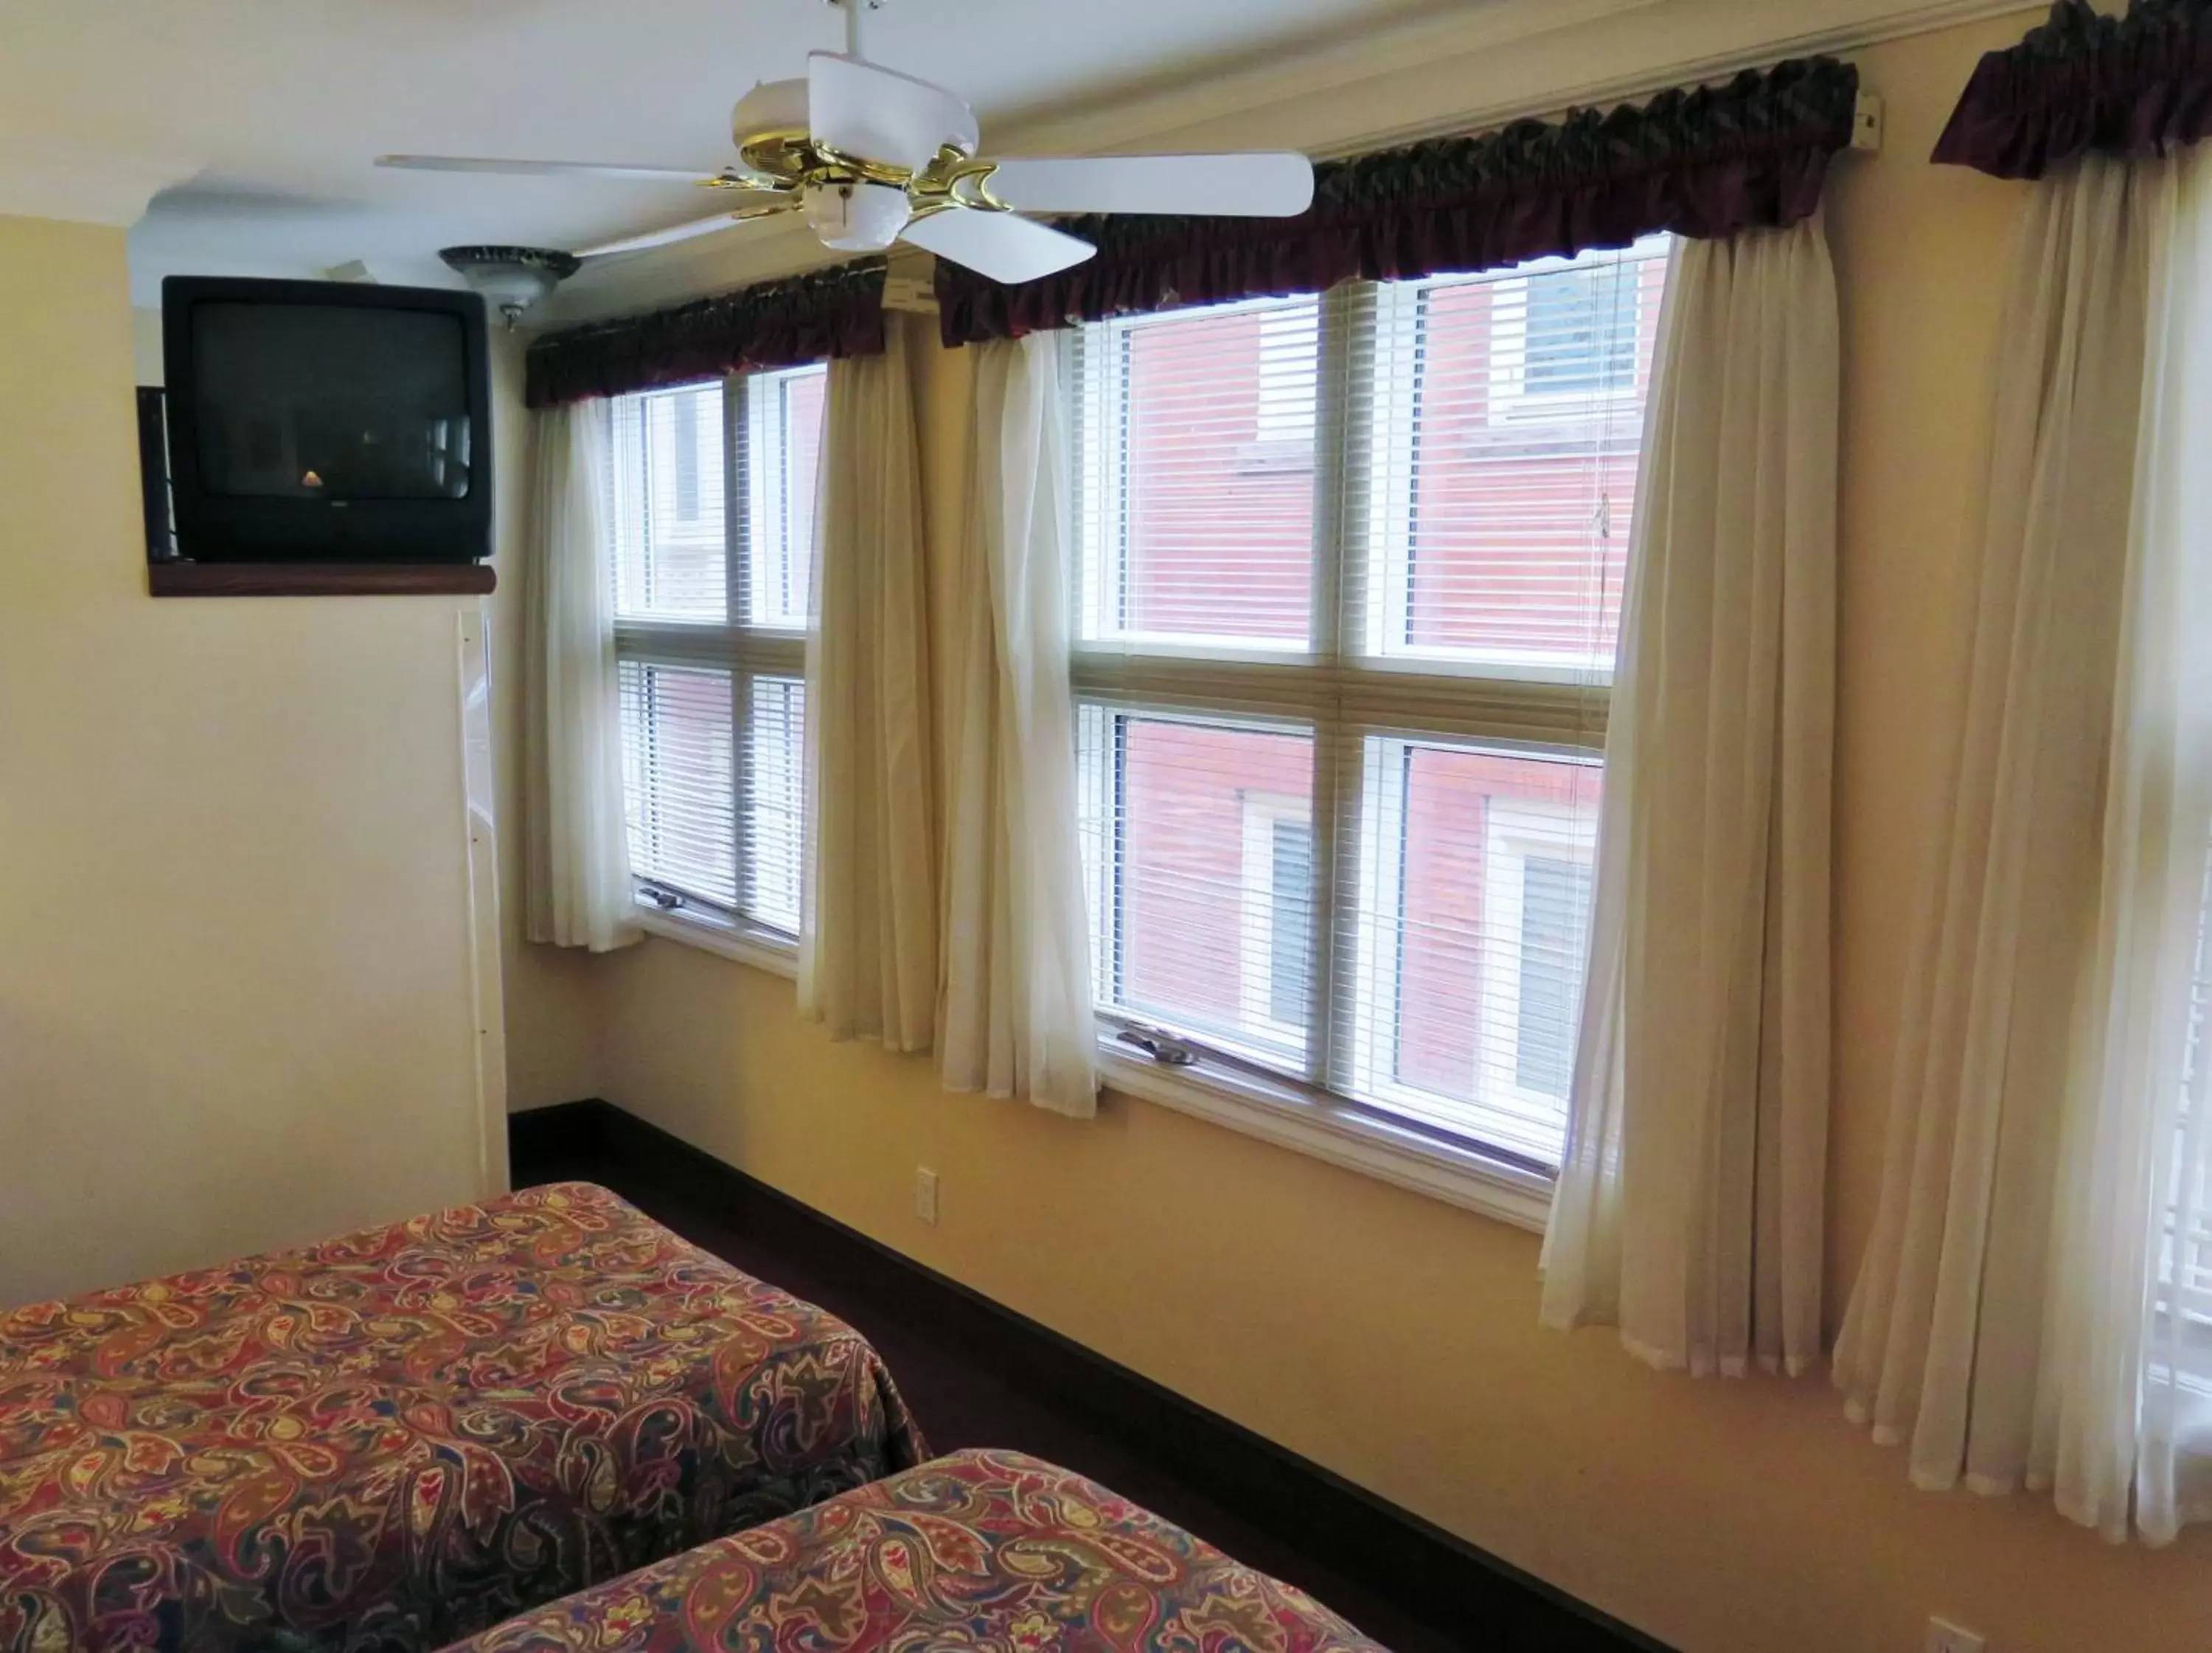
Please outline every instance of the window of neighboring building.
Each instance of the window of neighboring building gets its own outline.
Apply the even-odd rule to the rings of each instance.
[[[814,367],[628,396],[614,401],[608,494],[629,848],[641,899],[775,945],[788,945],[798,931],[803,852],[804,655],[825,370]]]
[[[1239,969],[1240,1020],[1287,1048],[1301,1043],[1307,1015],[1308,960],[1311,945],[1313,844],[1310,795],[1249,792],[1243,798],[1243,840],[1238,872],[1240,905],[1239,961],[1250,960],[1250,968]]]
[[[1524,387],[1531,393],[1581,393],[1595,391],[1620,392],[1632,388],[1635,376],[1638,284],[1627,267],[1616,264],[1607,266],[1561,270],[1554,279],[1522,282],[1525,337],[1522,343]]]
[[[1242,1069],[1522,1166],[1559,1163],[1583,978],[1603,733],[1665,251],[1661,242],[1475,277],[1442,277],[1103,322],[1082,329],[1070,349],[1079,538],[1075,665],[1084,835],[1101,1012],[1181,1037],[1226,1076]]]
[[[1447,278],[1446,284],[1480,287],[1486,291],[1492,311],[1490,373],[1492,422],[1558,417],[1564,404],[1595,398],[1638,399],[1639,369],[1656,328],[1663,267],[1659,260],[1609,258],[1604,262],[1554,259],[1535,261],[1507,277]]]
[[[674,498],[677,520],[687,523],[697,522],[702,508],[701,477],[710,463],[719,469],[720,453],[702,453],[700,398],[694,395],[679,393],[670,398],[675,431],[671,446],[674,472]]]
[[[1524,1092],[1557,1102],[1567,1099],[1572,1075],[1573,1041],[1568,1036],[1580,993],[1579,953],[1589,908],[1592,872],[1579,857],[1532,855],[1521,858],[1517,912],[1512,931],[1520,965],[1515,981],[1513,1084]]]

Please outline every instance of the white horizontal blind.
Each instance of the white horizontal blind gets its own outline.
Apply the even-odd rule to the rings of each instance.
[[[1094,909],[1095,984],[1102,1005],[1292,1073],[1307,1067],[1316,847],[1311,812],[1316,744],[1311,726],[1265,720],[1127,708],[1090,702],[1078,714],[1085,846]]]
[[[625,659],[618,663],[625,777],[625,799],[632,870],[640,878],[732,909],[738,904],[732,680],[727,670]]]
[[[613,404],[612,520],[617,614],[627,617],[720,622],[726,608],[725,468],[723,462],[723,400],[719,385],[690,386],[617,398]]]
[[[809,624],[814,528],[827,374],[822,368],[750,375],[740,380],[744,416],[738,431],[746,514],[744,538],[745,573],[744,621],[750,626],[802,633]]]
[[[808,616],[825,369],[815,367],[643,393],[616,400],[610,488],[611,556],[623,702],[627,809],[633,862],[646,898],[781,942],[796,934],[803,846],[804,641]]]
[[[1510,675],[1574,680],[1609,678],[1621,596],[1645,393],[1666,266],[1662,243],[1573,260],[1544,260],[1496,275],[1393,283],[1374,289],[1351,344],[1352,375],[1370,388],[1346,483],[1347,549],[1365,578],[1362,646],[1367,654],[1443,660]]]
[[[1605,712],[1666,248],[1660,240],[1575,260],[1095,324],[1073,346],[1077,517],[1082,554],[1076,621],[1084,827],[1101,1007],[1429,1129],[1535,1164],[1557,1164],[1583,975]]]
[[[1601,769],[1595,757],[1533,753],[1498,745],[1370,733],[1361,739],[1359,787],[1346,805],[1358,853],[1349,884],[1337,892],[1339,923],[1348,944],[1340,990],[1351,1046],[1340,1079],[1348,1093],[1445,1131],[1465,1133],[1526,1158],[1551,1164],[1560,1152],[1583,975]]]
[[[743,854],[747,881],[746,911],[757,922],[793,935],[799,931],[804,855],[804,727],[805,690],[803,678],[757,676],[750,679]]]
[[[2161,1259],[2159,1304],[2167,1320],[2162,1347],[2174,1368],[2174,1380],[2202,1395],[2212,1395],[2212,869],[2208,869],[2204,896],[2200,907],[2174,1158]]]
[[[1319,301],[1304,297],[1179,313],[1087,330],[1078,389],[1087,439],[1080,450],[1079,496],[1085,517],[1079,636],[1091,644],[1303,648],[1310,640],[1316,501],[1313,485],[1318,383]]]

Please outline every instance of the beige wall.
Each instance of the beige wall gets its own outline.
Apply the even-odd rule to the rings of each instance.
[[[477,1194],[481,1113],[474,1074],[457,645],[463,599],[155,601],[146,596],[132,401],[133,327],[121,230],[0,217],[0,1304],[20,1302],[310,1237]]]
[[[659,940],[599,965],[602,1093],[841,1219],[1370,1486],[1690,1653],[1903,1653],[1938,1611],[1985,1632],[1996,1653],[2203,1649],[2212,1621],[2212,1553],[2201,1533],[2166,1553],[2106,1547],[2028,1498],[1993,1502],[1910,1492],[1900,1455],[1868,1443],[1821,1382],[1698,1383],[1649,1373],[1599,1331],[1568,1337],[1537,1329],[1534,1237],[1143,1103],[1112,1097],[1095,1124],[1070,1124],[1026,1108],[940,1092],[926,1062],[829,1042],[795,1017],[790,983]],[[1835,1316],[1872,1216],[1891,1042],[1919,854],[1937,811],[1971,579],[1966,535],[1976,485],[1997,279],[2017,192],[1923,160],[1979,51],[2018,36],[2027,15],[1866,51],[1866,80],[1889,100],[1886,151],[1840,165],[1830,216],[1845,303],[1846,381],[1838,828],[1838,1042],[1831,1269]],[[933,531],[952,532],[964,364],[940,356],[924,368]],[[910,1214],[915,1167],[941,1173],[942,1224],[923,1227]]]
[[[521,848],[511,825],[520,821],[521,668],[524,593],[522,538],[529,517],[525,501],[529,473],[529,421],[520,409],[524,337],[495,327],[490,337],[495,397],[495,475],[500,490],[494,563],[501,579],[487,613],[497,769],[500,934],[506,990],[507,1107],[519,1111],[596,1092],[596,1016],[589,998],[592,979],[583,958],[558,950],[523,947],[520,892]],[[131,311],[134,376],[137,385],[161,385],[164,375],[161,312],[140,307]]]

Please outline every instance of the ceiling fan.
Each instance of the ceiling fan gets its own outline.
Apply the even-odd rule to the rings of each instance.
[[[879,252],[900,240],[1006,283],[1033,280],[1078,264],[1097,251],[1090,243],[1021,214],[1120,213],[1291,216],[1306,210],[1314,193],[1311,162],[1297,153],[1060,158],[982,158],[976,116],[953,92],[866,61],[861,50],[865,14],[883,0],[829,0],[845,12],[847,52],[811,53],[806,77],[758,84],[735,106],[732,126],[739,161],[710,174],[662,167],[404,155],[378,156],[378,166],[434,171],[690,181],[738,198],[734,210],[576,250],[584,258],[632,252],[711,234],[764,217],[799,210],[824,245],[836,251]]]

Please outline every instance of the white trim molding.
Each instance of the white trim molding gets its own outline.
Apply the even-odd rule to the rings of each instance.
[[[1310,150],[1317,158],[1342,156],[1432,137],[1492,130],[1515,119],[1556,116],[1569,108],[1631,101],[1671,88],[1716,81],[1747,68],[1813,55],[1846,56],[1886,41],[2017,14],[2026,26],[2042,21],[2048,7],[2004,0],[1766,0],[1763,3],[1726,3],[1726,0],[1662,0],[1667,9],[1662,27],[1672,55],[1656,56],[1643,50],[1634,17],[1611,19],[1575,58],[1575,74],[1557,75],[1534,71],[1512,92],[1434,118],[1353,133]],[[1783,33],[1760,33],[1778,11],[1791,27]]]
[[[1440,136],[1490,131],[1519,117],[1554,117],[1569,107],[1629,100],[1797,55],[1851,53],[1885,41],[2008,15],[2033,23],[2045,8],[2013,0],[1486,0],[1455,5],[1386,30],[1370,26],[1251,62],[1196,66],[1091,100],[1062,100],[1048,109],[985,113],[986,154],[1088,154],[1288,146],[1323,159]],[[793,217],[757,226],[742,235],[706,237],[586,270],[532,313],[543,326],[606,317],[752,282],[776,279],[836,260]]]
[[[1354,30],[1331,30],[1304,48],[1273,49],[1240,64],[1205,65],[1157,77],[1150,88],[1055,103],[1050,114],[1015,115],[991,136],[990,149],[1073,152],[1147,142],[1165,134],[1335,93],[1446,59],[1493,54],[1528,40],[1611,22],[1625,14],[1667,7],[1671,0],[1480,0],[1389,22],[1364,19]]]

